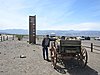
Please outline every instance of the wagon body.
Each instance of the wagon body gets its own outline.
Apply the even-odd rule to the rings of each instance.
[[[80,53],[81,51],[81,41],[79,40],[61,40],[60,42],[60,46],[59,53]]]

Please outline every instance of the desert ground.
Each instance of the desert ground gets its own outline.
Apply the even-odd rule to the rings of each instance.
[[[28,43],[28,39],[27,37],[23,37],[25,38],[20,41],[19,41],[15,38],[13,41],[10,37],[10,40],[5,40],[7,41],[0,42],[0,75],[100,75],[100,51],[98,51],[94,50],[92,53],[89,48],[86,48],[88,53],[88,62],[86,67],[84,68],[83,68],[79,66],[74,63],[76,61],[70,60],[65,63],[67,63],[65,67],[63,66],[59,66],[58,69],[54,69],[51,63],[52,62],[49,62],[45,60],[43,60],[42,55],[42,51],[41,40],[38,39],[36,45],[30,44]],[[84,40],[83,42],[82,40],[82,45],[89,46],[90,46],[92,42],[93,43],[97,45],[100,45],[100,41],[93,41],[95,40],[88,41]],[[25,57],[26,58],[22,58],[19,56],[24,55]],[[97,49],[99,50],[99,48]]]

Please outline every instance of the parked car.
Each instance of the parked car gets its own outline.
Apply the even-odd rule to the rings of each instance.
[[[96,37],[95,40],[100,40],[100,37]]]
[[[85,37],[83,36],[79,39],[81,40],[85,40]]]
[[[80,40],[85,40],[85,38],[80,38]]]

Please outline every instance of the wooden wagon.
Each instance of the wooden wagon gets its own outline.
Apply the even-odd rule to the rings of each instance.
[[[50,48],[51,54],[51,62],[52,62],[54,67],[56,67],[58,61],[59,63],[59,60],[65,60],[73,58],[77,60],[79,63],[79,65],[80,63],[82,67],[85,67],[87,63],[88,57],[86,49],[81,46],[81,40],[60,40],[60,46],[59,44],[56,48],[55,43],[55,42],[51,44],[51,50]]]

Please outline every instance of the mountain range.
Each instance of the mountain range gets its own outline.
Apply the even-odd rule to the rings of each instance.
[[[6,29],[4,30],[0,30],[0,33],[9,34],[28,34],[28,30],[22,29]]]
[[[86,36],[95,37],[99,37],[100,35],[100,31],[90,31],[92,30],[88,31],[84,31],[72,30],[37,30],[36,33],[38,35],[48,35],[46,34],[51,35],[49,34],[54,33],[59,36]],[[24,29],[7,29],[3,30],[0,30],[1,35],[2,33],[7,34],[29,34],[29,31]]]

